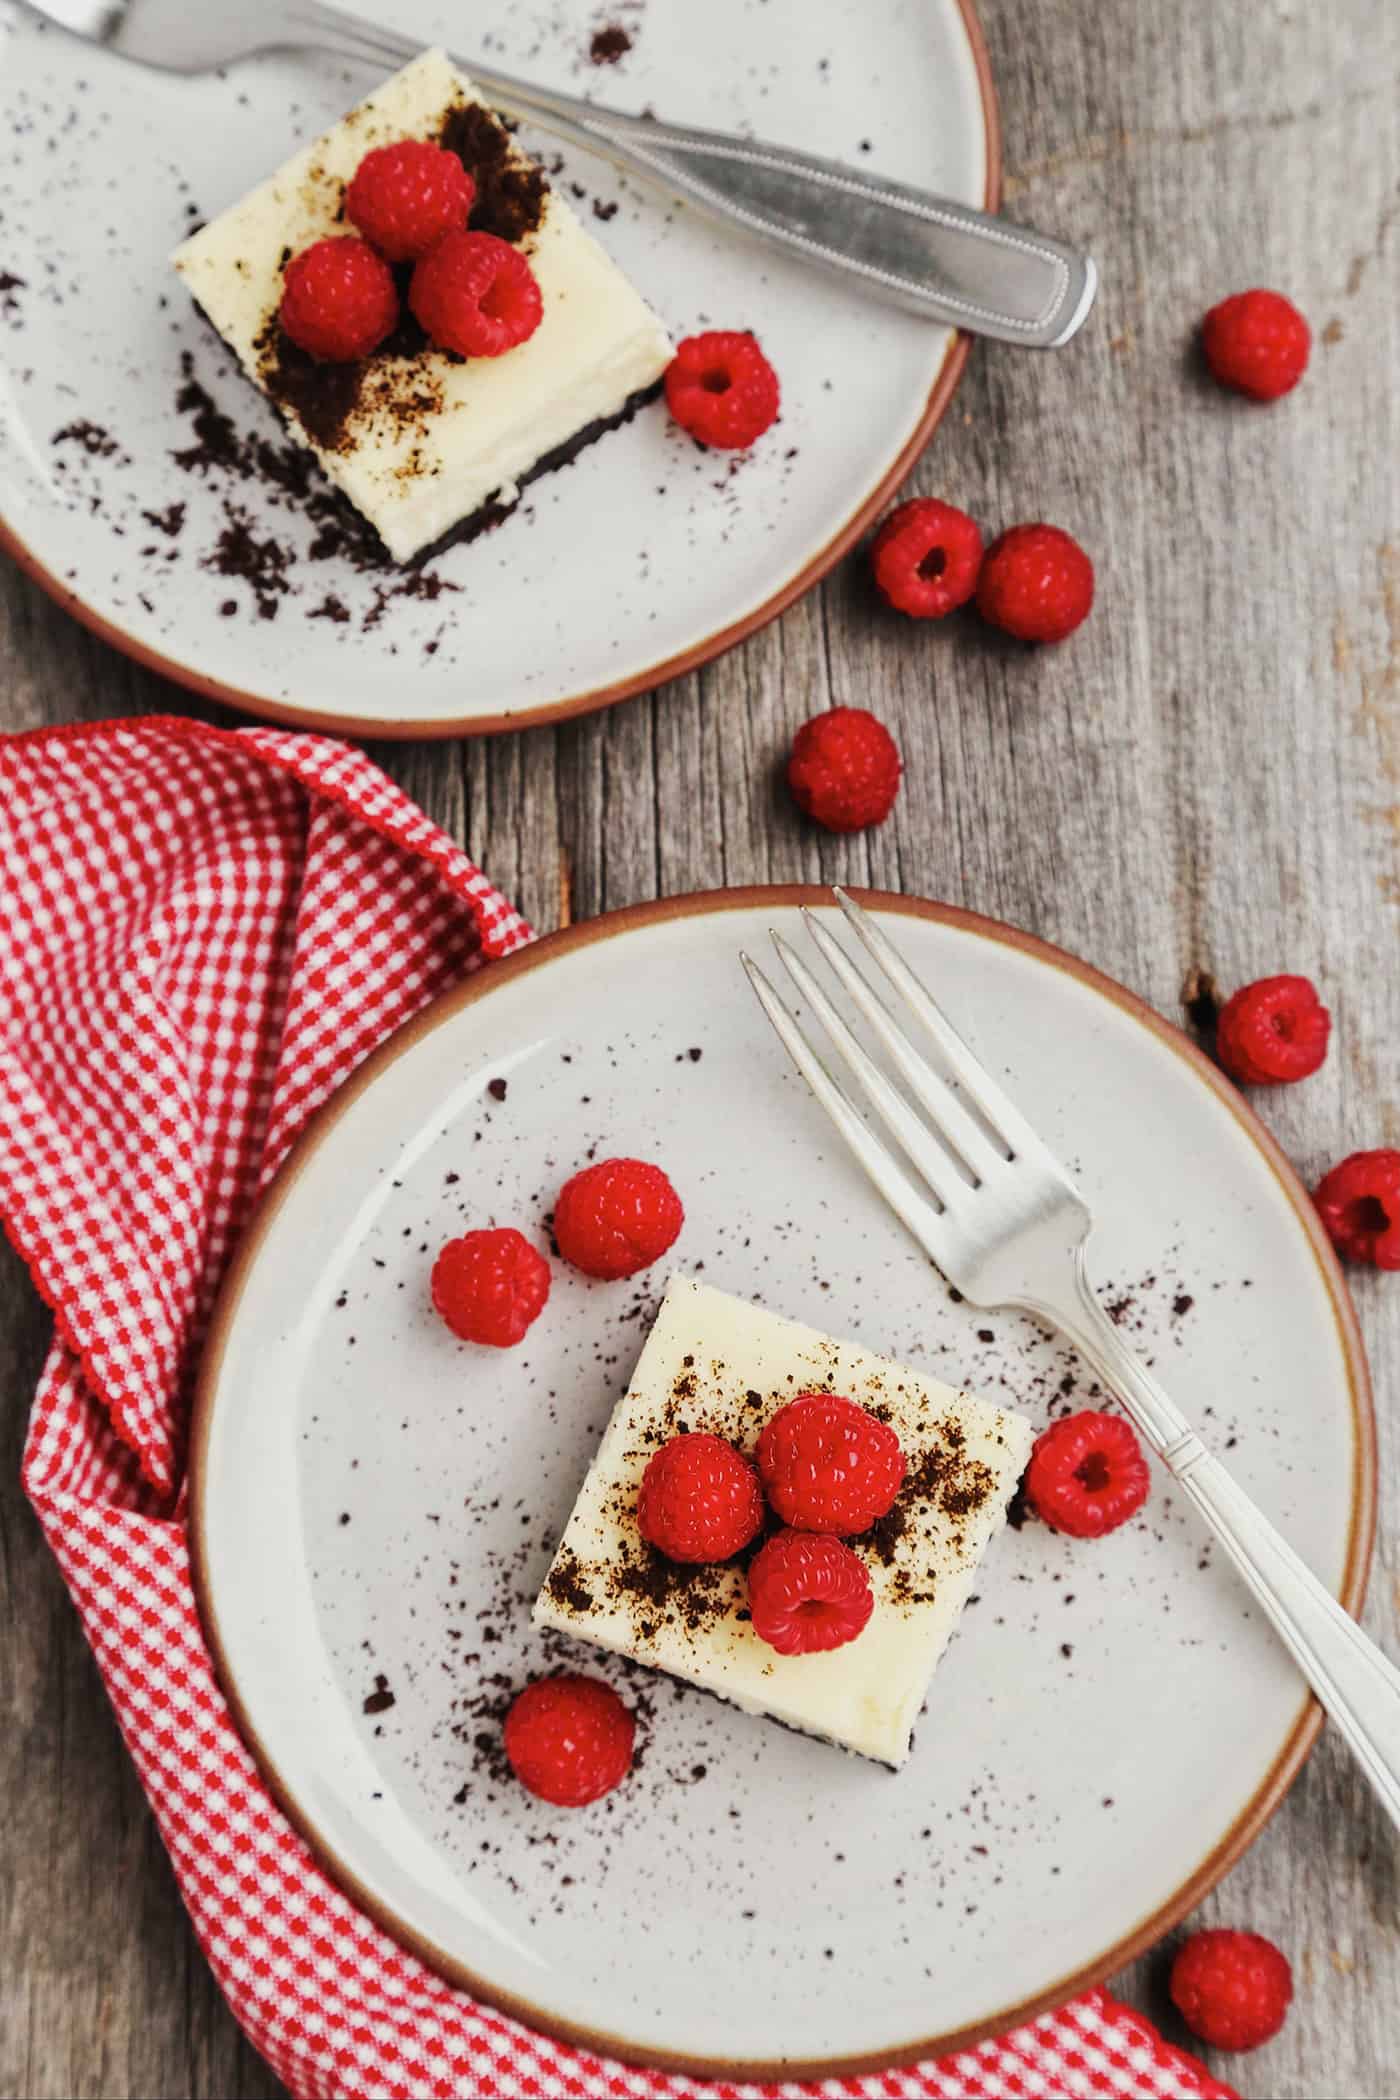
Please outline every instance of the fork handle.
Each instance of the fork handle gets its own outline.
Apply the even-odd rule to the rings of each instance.
[[[464,67],[494,107],[535,122],[677,196],[706,215],[929,320],[1024,347],[1056,349],[1075,335],[1093,303],[1098,279],[1093,261],[1067,245],[968,206],[828,160],[754,140],[624,114],[463,60]],[[396,32],[345,14],[324,0],[288,0],[288,24],[343,55],[379,65],[404,64],[419,48]]]
[[[1201,1512],[1357,1758],[1394,1822],[1400,1827],[1400,1672],[1364,1633],[1212,1454],[1107,1316],[1089,1282],[1080,1251],[1074,1306],[1045,1308],[1124,1405],[1129,1416]]]

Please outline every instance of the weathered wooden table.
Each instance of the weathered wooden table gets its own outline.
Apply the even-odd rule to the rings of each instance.
[[[963,624],[929,634],[880,614],[858,559],[738,652],[669,688],[590,720],[488,742],[375,749],[381,764],[473,853],[540,929],[641,898],[734,882],[838,877],[942,898],[1007,918],[1079,951],[1174,1016],[1193,967],[1231,983],[1282,967],[1315,973],[1340,1023],[1335,1051],[1321,1076],[1262,1108],[1306,1176],[1354,1145],[1400,1141],[1400,185],[1400,11],[1394,0],[1262,1],[1234,10],[1207,0],[987,0],[985,19],[1005,115],[1009,208],[1092,247],[1103,269],[1102,303],[1078,346],[1053,359],[980,349],[915,485],[964,503],[988,524],[1044,515],[1078,532],[1097,560],[1100,599],[1089,626],[1062,650],[1028,655]],[[236,2030],[205,1967],[65,1593],[16,1485],[22,1425],[49,1326],[14,1257],[0,1259],[0,1710],[0,2093],[254,2100],[279,2088]],[[1393,2100],[1400,2091],[1400,1845],[1327,1735],[1272,1826],[1200,1914],[1274,1934],[1295,1960],[1298,2002],[1278,2041],[1222,2071],[1258,2100]],[[0,568],[0,722],[6,728],[180,707],[184,698],[93,641],[9,567]],[[797,821],[778,783],[778,761],[797,722],[834,700],[874,706],[906,753],[907,786],[888,826],[846,843]],[[1192,356],[1192,322],[1215,297],[1258,281],[1289,289],[1313,319],[1318,345],[1304,389],[1275,411],[1256,410],[1211,388]],[[1394,1654],[1400,1646],[1400,1277],[1356,1283],[1382,1414],[1383,1512],[1367,1622]],[[1117,1980],[1119,1989],[1172,2028],[1159,1955]]]

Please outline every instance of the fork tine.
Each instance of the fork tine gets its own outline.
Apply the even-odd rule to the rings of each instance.
[[[877,922],[840,885],[832,885],[836,900],[870,955],[937,1044],[951,1072],[994,1130],[1004,1139],[1009,1153],[1049,1162],[1063,1173],[1017,1108],[970,1049]]]
[[[911,1091],[923,1103],[943,1139],[958,1156],[974,1181],[980,1182],[1006,1161],[948,1084],[933,1069],[917,1049],[844,948],[805,906],[803,912],[809,933],[858,1008],[889,1051]]]
[[[810,1047],[796,1021],[761,970],[745,952],[740,959],[764,1011],[794,1063],[858,1161],[888,1203],[934,1260],[941,1266],[943,1235],[939,1213],[897,1164],[884,1145],[874,1135],[859,1112]]]
[[[800,958],[776,930],[771,935],[776,950],[794,984],[865,1095],[945,1209],[949,1207],[950,1191],[966,1185],[953,1161],[871,1058]]]

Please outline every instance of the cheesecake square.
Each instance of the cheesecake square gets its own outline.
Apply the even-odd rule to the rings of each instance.
[[[627,1390],[614,1409],[533,1611],[533,1622],[673,1674],[743,1707],[897,1768],[903,1763],[938,1664],[1030,1455],[1034,1433],[1028,1421],[846,1341],[840,1341],[681,1275],[671,1280]],[[642,1538],[634,1518],[641,1477],[651,1456],[673,1436],[694,1430],[718,1434],[750,1453],[767,1420],[805,1391],[842,1394],[879,1416],[899,1435],[907,1474],[894,1508],[865,1535],[847,1542],[866,1561],[874,1597],[873,1615],[857,1638],[832,1651],[787,1656],[769,1647],[748,1624],[744,1560],[688,1568],[668,1561]]]
[[[665,329],[615,264],[443,52],[432,49],[413,61],[321,137],[175,250],[172,265],[255,386],[271,400],[332,481],[367,519],[396,561],[406,562],[496,516],[515,502],[522,484],[621,422],[658,386],[673,352]],[[499,357],[466,359],[431,346],[404,304],[400,326],[375,353],[353,364],[320,364],[290,342],[278,325],[284,268],[292,256],[323,237],[351,232],[342,215],[345,188],[368,150],[400,139],[433,140],[458,153],[477,186],[470,227],[512,241],[526,254],[540,289],[544,316],[531,338]]]

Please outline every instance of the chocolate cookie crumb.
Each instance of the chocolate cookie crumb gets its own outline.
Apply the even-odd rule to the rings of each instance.
[[[258,538],[246,514],[232,509],[212,551],[204,557],[202,565],[218,574],[245,581],[250,586],[260,618],[266,620],[275,619],[281,600],[291,588],[287,574],[292,558],[289,550],[273,537]]]
[[[396,1703],[395,1696],[389,1687],[387,1678],[381,1673],[376,1673],[374,1690],[364,1698],[362,1710],[365,1715],[374,1716],[393,1708]]]
[[[590,41],[588,54],[590,63],[596,66],[616,64],[633,48],[633,38],[621,24],[609,24],[597,30]]]
[[[163,510],[143,510],[142,515],[145,521],[171,538],[177,538],[183,528],[187,508],[183,502],[175,501]]]
[[[89,419],[77,419],[55,432],[51,441],[55,446],[69,442],[78,444],[91,457],[106,459],[117,456],[121,449],[117,441],[104,427]]]

